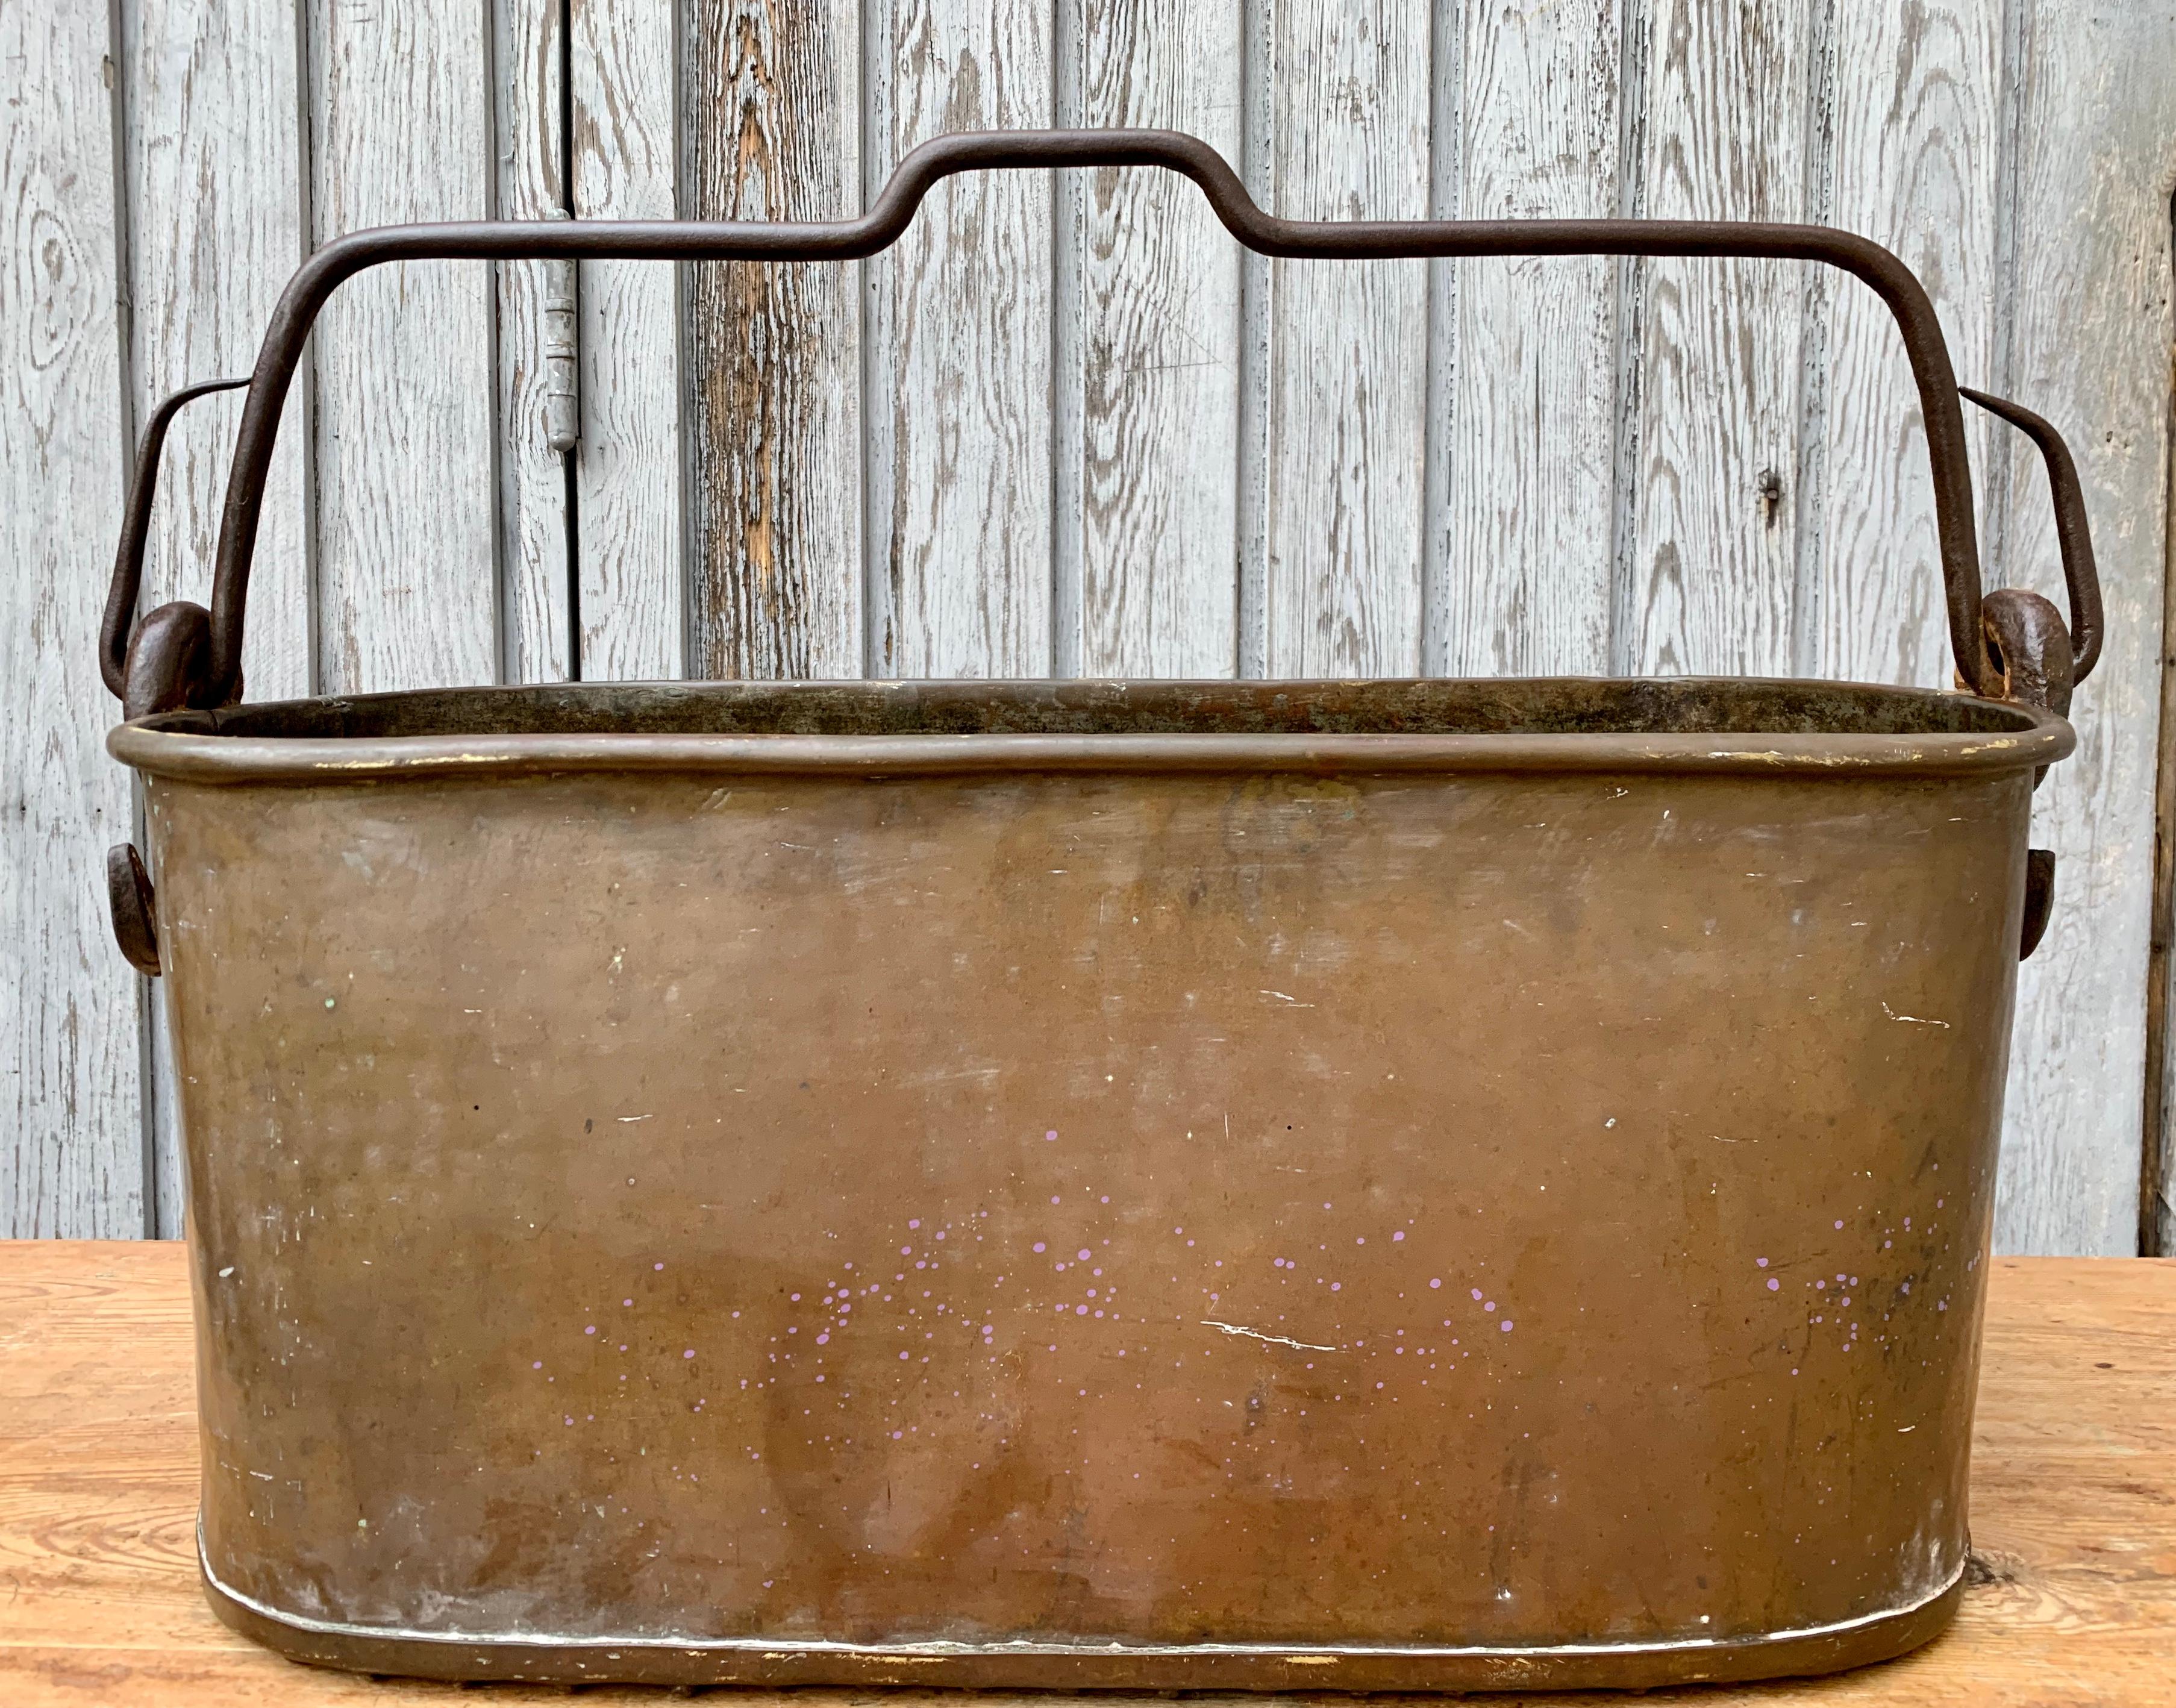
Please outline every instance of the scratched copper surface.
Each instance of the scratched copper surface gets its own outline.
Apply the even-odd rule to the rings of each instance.
[[[2016,952],[2032,763],[1962,762],[1952,775],[1611,768],[1606,737],[1592,770],[1213,768],[869,775],[706,770],[340,773],[340,741],[294,743],[325,767],[306,782],[150,780],[148,819],[181,1091],[199,1322],[207,1566],[226,1591],[280,1618],[452,1637],[860,1644],[1406,1646],[1499,1650],[1717,1642],[1910,1614],[1959,1575],[1982,1280]]]

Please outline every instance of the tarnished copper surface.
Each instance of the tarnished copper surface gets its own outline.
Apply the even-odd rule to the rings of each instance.
[[[1968,1428],[2034,770],[2069,750],[2059,718],[1958,696],[1808,683],[926,684],[481,690],[171,715],[117,730],[113,751],[144,772],[163,983],[172,1018],[200,1326],[206,1570],[226,1618],[301,1658],[441,1676],[1148,1687],[1470,1688],[1761,1676],[1878,1659],[1939,1629],[1964,1564]]]

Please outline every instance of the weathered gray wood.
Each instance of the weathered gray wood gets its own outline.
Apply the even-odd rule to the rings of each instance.
[[[1637,390],[1622,400],[1630,429],[1618,449],[1617,477],[1631,505],[1621,534],[1613,649],[1618,670],[1635,674],[1787,674],[1792,666],[1801,313],[1808,270],[1797,264],[1702,260],[1645,260],[1626,269],[1633,288],[1626,342],[1638,365],[1624,377]],[[1738,0],[1655,0],[1630,159],[1634,211],[1646,216],[1793,220],[1805,205],[1809,8]]]
[[[289,277],[307,252],[297,14],[292,0],[242,0],[213,8],[144,0],[121,10],[122,36],[117,90],[122,108],[134,418],[141,422],[162,397],[193,380],[250,372],[264,324]],[[308,694],[312,671],[307,432],[283,434],[267,484],[242,666],[248,694],[261,700]],[[168,438],[146,557],[142,609],[180,598],[205,601],[240,398],[237,393],[202,400],[181,415]],[[156,985],[147,984],[154,1231],[170,1237],[181,1233],[180,1150],[174,1111],[171,1057]],[[305,374],[294,402],[297,424],[308,420],[309,384]]]
[[[330,691],[373,690],[492,683],[499,674],[493,277],[481,263],[401,264],[373,269],[341,287],[316,329],[320,682]],[[491,210],[494,178],[490,14],[487,5],[389,0],[362,10],[329,0],[307,0],[311,25],[312,203],[319,240],[364,226],[403,220],[484,218]],[[303,430],[291,403],[286,430]]]
[[[1429,412],[1436,442],[1429,469],[1427,669],[1452,675],[1606,673],[1609,662],[1613,445],[1615,428],[1616,263],[1599,258],[1542,258],[1446,264],[1439,270]],[[1574,4],[1516,11],[1475,4],[1459,8],[1437,55],[1437,203],[1444,217],[1599,217],[1616,212],[1618,192],[1618,0],[1575,0]]]
[[[1833,14],[1829,158],[1822,220],[1870,237],[1898,252],[1928,288],[1962,382],[1983,384],[1993,373],[1998,255],[1996,206],[2001,151],[2000,14],[1995,8],[1900,4],[1897,0],[1841,0]],[[1908,366],[1888,313],[1871,292],[1824,269],[1814,280],[1817,321],[1807,329],[1808,438],[1802,460],[1820,489],[1798,499],[1803,672],[1831,677],[1948,687],[1953,676],[1923,425]],[[1972,422],[1977,443],[1987,443],[1986,417]]]
[[[1221,677],[1236,672],[1237,459],[1240,255],[1194,187],[1169,173],[1112,171],[1063,175],[1057,187],[1064,272],[1059,280],[1058,466],[1056,487],[1059,674]],[[1210,0],[1061,0],[1060,122],[1095,127],[1150,126],[1192,130],[1236,160],[1241,149],[1241,30],[1238,9]]]
[[[551,446],[547,422],[549,377],[544,359],[548,264],[508,261],[493,268],[498,320],[497,361],[501,446],[499,468],[504,674],[512,682],[562,681],[574,675],[569,603],[572,585],[566,454]],[[566,207],[562,123],[563,48],[560,0],[495,0],[497,202],[502,217],[525,220],[558,217]]]
[[[10,713],[0,721],[0,1232],[11,1236],[139,1237],[146,1232],[145,1133],[139,1097],[139,982],[112,947],[101,875],[106,847],[132,835],[130,787],[101,746],[114,707],[97,677],[96,639],[121,498],[128,426],[122,329],[112,41],[104,7],[15,5],[0,8],[0,679],[6,683]]]
[[[1999,1248],[2013,1252],[2127,1253],[2136,1239],[2143,994],[2151,909],[2155,735],[2159,696],[2171,394],[2171,188],[2176,185],[2176,8],[2160,0],[2101,8],[2034,0],[2023,9],[2013,198],[2015,274],[2001,291],[2009,317],[1997,390],[2028,401],[2066,432],[2080,463],[2108,609],[2107,654],[2073,706],[2079,750],[2053,772],[2035,803],[2035,839],[2058,852],[2056,906],[2048,938],[2021,973],[1996,1227]],[[2014,444],[2006,501],[1999,517],[1990,580],[2054,591],[2060,584],[2045,488],[2036,460]]]
[[[688,506],[692,667],[702,676],[808,678],[860,676],[863,646],[861,269],[834,265],[781,267],[706,264],[688,269]],[[688,210],[697,218],[835,219],[862,207],[861,11],[856,0],[822,0],[785,8],[764,0],[694,0],[683,30]]]
[[[870,673],[880,677],[1047,675],[1052,663],[1052,189],[1046,174],[1004,173],[951,180],[933,190],[911,231],[891,250],[869,261],[868,439]],[[947,131],[1047,127],[1053,116],[1052,16],[1038,0],[867,0],[868,144],[873,183],[916,144]]]
[[[1277,261],[1267,269],[1269,340],[1264,486],[1265,668],[1269,676],[1413,675],[1420,666],[1422,525],[1426,445],[1428,265],[1420,262],[1341,263]],[[1312,219],[1421,218],[1429,202],[1430,27],[1425,8],[1353,8],[1336,0],[1272,0],[1265,23],[1270,88],[1266,193],[1276,213]]]
[[[653,680],[681,677],[685,661],[678,269],[656,262],[592,262],[581,267],[582,436],[574,457],[582,675],[585,679]],[[582,219],[669,219],[677,211],[674,23],[670,4],[628,5],[625,0],[572,0],[574,211]]]

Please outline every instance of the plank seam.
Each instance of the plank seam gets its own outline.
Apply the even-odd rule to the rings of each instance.
[[[1269,646],[1267,597],[1268,325],[1271,307],[1271,276],[1267,258],[1243,247],[1238,299],[1238,371],[1235,509],[1236,556],[1234,674],[1241,679],[1261,679],[1266,673]],[[1272,42],[1275,0],[1251,0],[1240,14],[1241,177],[1258,205],[1276,211],[1268,173],[1274,59]]]
[[[1635,578],[1642,392],[1641,363],[1646,266],[1638,257],[1618,258],[1614,269],[1616,345],[1613,384],[1615,418],[1612,451],[1611,569],[1607,639],[1608,671],[1616,677],[1632,673],[1630,602]],[[1646,207],[1645,157],[1646,80],[1651,34],[1651,0],[1626,0],[1620,24],[1618,84],[1618,218],[1640,217]]]
[[[2160,650],[2157,785],[2146,1025],[2146,1028],[2136,1252],[2142,1257],[2166,1256],[2176,1244],[2176,1167],[2172,1167],[2171,1129],[2176,1123],[2176,1097],[2172,1097],[2170,1018],[2176,995],[2172,939],[2176,938],[2176,647],[2170,643],[2176,635],[2176,352],[2172,352],[2165,416],[2162,643]],[[2176,280],[2176,189],[2168,199],[2170,277]]]
[[[1084,668],[1085,590],[1084,294],[1081,229],[1084,213],[1080,173],[1058,168],[1050,174],[1049,215],[1052,280],[1048,393],[1051,478],[1048,501],[1050,631],[1047,669],[1053,678],[1078,677]],[[1086,0],[1057,0],[1053,8],[1051,101],[1053,123],[1063,129],[1083,123],[1083,10]]]
[[[127,26],[122,0],[108,0],[106,81],[113,170],[112,180],[116,317],[118,441],[115,452],[124,471],[133,467],[136,383],[133,268],[134,251],[129,160],[128,92],[131,57],[126,50]],[[150,978],[134,974],[137,1042],[137,1109],[139,1141],[142,1237],[159,1237],[158,1078],[155,1036],[156,988]],[[132,838],[139,847],[148,841],[143,781],[132,773],[129,786]],[[102,753],[93,763],[106,763]]]
[[[297,456],[301,470],[302,497],[301,544],[305,558],[305,672],[307,693],[313,697],[324,692],[322,659],[322,560],[318,483],[316,476],[318,422],[317,340],[313,337],[307,359],[298,366],[295,403],[302,443]],[[315,130],[313,124],[309,0],[292,0],[295,63],[297,195],[298,269],[314,247],[315,213],[313,193]]]
[[[1452,647],[1448,626],[1452,518],[1461,498],[1449,447],[1454,434],[1459,361],[1459,269],[1447,257],[1428,260],[1426,317],[1421,542],[1422,553],[1419,674],[1440,677],[1448,673]],[[1455,219],[1461,216],[1465,155],[1464,63],[1465,0],[1448,0],[1434,8],[1430,40],[1429,218]]]
[[[1831,269],[1812,264],[1802,267],[1797,461],[1793,500],[1793,555],[1790,648],[1792,673],[1802,678],[1821,671],[1820,635],[1825,591],[1821,574],[1826,524],[1829,331],[1835,300]],[[1804,149],[1803,218],[1812,225],[1831,224],[1835,202],[1836,0],[1814,0],[1807,11],[1809,70]]]
[[[1999,52],[1994,250],[1994,321],[1990,356],[1994,371],[1983,382],[2005,396],[2014,393],[2017,329],[2016,293],[2021,277],[2017,245],[2018,212],[2022,204],[2023,130],[2028,101],[2027,75],[2031,52],[2028,0],[2004,0]],[[1984,454],[1985,488],[1983,495],[1982,577],[1983,587],[2005,585],[2018,435],[1998,430],[1998,424],[1982,420],[1973,424]]]

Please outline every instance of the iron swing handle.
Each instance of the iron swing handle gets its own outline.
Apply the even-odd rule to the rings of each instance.
[[[239,383],[215,382],[169,399],[155,414],[137,469],[101,639],[103,675],[131,718],[155,710],[227,704],[239,698],[248,584],[267,476],[284,402],[318,313],[341,282],[370,267],[405,261],[457,259],[852,260],[879,253],[903,235],[929,189],[942,178],[969,171],[1156,166],[1176,171],[1199,185],[1226,231],[1252,251],[1282,258],[1370,259],[1582,254],[1803,259],[1836,266],[1866,283],[1889,308],[1903,337],[1925,421],[1951,648],[1961,683],[1993,698],[2020,686],[2011,664],[2031,650],[2054,676],[2081,680],[2100,652],[2100,601],[2074,467],[2052,426],[2014,405],[1972,394],[2034,434],[2055,484],[2072,629],[2032,594],[2006,592],[1983,602],[1960,394],[1940,324],[1919,280],[1894,253],[1860,236],[1817,226],[1699,220],[1580,220],[1312,221],[1281,219],[1259,209],[1225,158],[1201,139],[1171,131],[1116,129],[966,133],[937,138],[909,153],[863,215],[835,222],[612,221],[471,222],[386,226],[346,234],[315,253],[291,278],[269,324],[244,405],[224,505],[209,609],[177,601],[131,628],[160,442],[173,410],[190,396]]]

